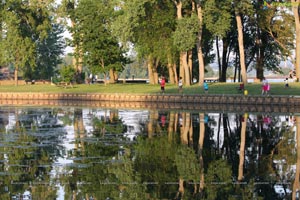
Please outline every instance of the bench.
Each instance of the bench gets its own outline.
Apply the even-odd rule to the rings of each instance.
[[[210,77],[212,78],[207,78],[203,79],[206,81],[204,82],[214,83],[219,82],[219,78]]]
[[[58,82],[57,81],[56,86],[61,87],[67,88],[68,87],[72,87],[73,89],[73,87],[72,83],[64,82]]]
[[[24,81],[26,82],[24,83],[29,84],[30,83],[31,84],[35,84],[35,80],[30,80],[28,79]]]

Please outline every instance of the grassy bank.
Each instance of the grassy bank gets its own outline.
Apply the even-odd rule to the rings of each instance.
[[[37,85],[21,85],[17,86],[9,85],[4,85],[0,86],[0,92],[37,92],[64,93],[124,93],[147,94],[160,94],[160,85],[140,84],[127,84],[110,84],[106,85],[102,84],[94,84],[90,85],[84,84],[78,85],[74,85],[73,88],[69,87],[65,88],[47,84]],[[238,83],[209,83],[209,94],[241,94],[243,93],[238,91]],[[300,83],[291,83],[289,88],[285,88],[283,83],[271,83],[271,95],[287,95],[300,96]],[[248,90],[248,95],[261,95],[261,83],[250,83],[244,88]],[[196,84],[188,87],[184,86],[183,90],[183,94],[204,94],[203,88]],[[173,94],[178,93],[177,85],[167,84],[166,86],[165,93]]]

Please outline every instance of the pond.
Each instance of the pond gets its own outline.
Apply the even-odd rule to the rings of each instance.
[[[165,110],[120,109],[77,107],[1,107],[0,115],[0,199],[56,199],[60,200],[69,199],[101,200],[118,199],[132,200],[143,199],[291,199],[299,199],[300,151],[300,116],[289,113],[229,113]]]

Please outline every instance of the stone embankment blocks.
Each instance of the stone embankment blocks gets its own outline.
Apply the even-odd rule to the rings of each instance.
[[[120,93],[116,94],[110,93],[106,94],[100,93],[0,93],[0,105],[27,105],[31,104],[36,105],[62,105],[105,105],[121,107],[144,108],[177,109],[186,109],[190,110],[197,109],[220,109],[225,107],[230,110],[243,110],[247,109],[254,112],[258,111],[257,107],[262,107],[269,112],[300,112],[300,96],[287,96],[271,95],[273,96],[249,95],[246,96],[242,95],[202,94],[203,95],[170,94],[159,94],[155,95],[145,94],[122,94]]]

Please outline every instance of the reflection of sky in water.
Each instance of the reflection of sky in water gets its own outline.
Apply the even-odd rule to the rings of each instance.
[[[15,114],[13,113],[9,113],[8,120],[8,124],[6,126],[6,132],[13,129],[14,128],[16,123]]]
[[[59,175],[62,174],[68,173],[68,172],[63,170],[65,170],[65,165],[72,163],[73,163],[73,160],[69,159],[68,160],[67,151],[70,150],[71,150],[75,148],[74,142],[73,141],[75,140],[74,133],[74,127],[72,126],[65,126],[64,129],[65,129],[67,134],[63,144],[62,144],[65,148],[64,152],[61,154],[66,155],[63,157],[59,157],[57,161],[57,162],[54,163],[54,166],[51,174],[53,177],[51,178],[54,178]],[[63,200],[64,198],[64,189],[63,187],[59,182],[56,186],[59,188],[57,192],[57,200]]]
[[[93,130],[93,127],[91,121],[93,119],[94,115],[94,113],[92,109],[90,109],[86,108],[82,110],[83,116],[83,121],[85,129],[88,134],[91,134]]]
[[[136,135],[140,133],[142,128],[139,124],[148,120],[148,111],[140,110],[118,110],[118,116],[122,119],[123,123],[127,126],[127,132],[123,134],[125,134],[128,138],[132,140]],[[58,175],[62,173],[69,173],[64,171],[66,165],[73,163],[73,159],[69,159],[65,152],[75,149],[74,140],[75,142],[74,131],[74,126],[65,126],[64,128],[67,133],[66,137],[63,144],[62,144],[65,148],[64,157],[60,157],[54,165],[54,167],[51,174],[52,174],[53,178]],[[94,117],[100,118],[103,117],[107,117],[109,113],[109,110],[101,110],[89,109],[87,108],[82,110],[83,124],[84,124],[85,132],[89,135],[94,131],[91,121]],[[57,194],[57,200],[64,200],[64,190],[63,186],[58,183],[57,186],[59,188]],[[62,120],[57,123],[62,124]]]
[[[123,134],[125,134],[130,140],[133,140],[135,136],[139,134],[140,133],[142,128],[140,124],[141,123],[145,123],[148,119],[149,115],[148,117],[149,112],[148,111],[138,110],[130,110],[132,111],[124,110],[120,110],[119,113],[119,115],[122,120],[127,127],[127,132]]]

